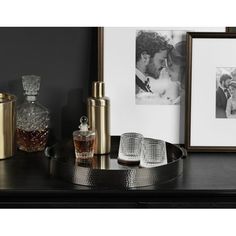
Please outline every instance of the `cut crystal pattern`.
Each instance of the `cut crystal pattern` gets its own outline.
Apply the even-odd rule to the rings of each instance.
[[[23,87],[25,91],[26,99],[17,109],[17,145],[19,149],[29,152],[40,151],[44,150],[47,141],[49,124],[49,112],[47,108],[43,106],[38,102],[36,101],[36,97],[38,93],[40,86],[40,76],[30,75],[28,76],[23,76],[22,79]]]

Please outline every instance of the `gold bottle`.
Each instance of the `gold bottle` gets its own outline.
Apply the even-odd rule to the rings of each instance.
[[[110,153],[110,147],[111,143],[110,138],[110,102],[109,98],[105,97],[105,95],[104,82],[100,81],[96,81],[98,82],[93,82],[92,95],[92,97],[88,98],[88,116],[90,129],[96,131],[95,149],[94,153],[97,154],[105,154]]]
[[[15,139],[16,119],[16,113],[15,109],[16,101],[16,96],[5,93],[0,93],[0,159],[4,159],[13,156],[15,152],[16,147],[15,146]]]

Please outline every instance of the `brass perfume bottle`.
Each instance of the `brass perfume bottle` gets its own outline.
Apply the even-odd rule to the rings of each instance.
[[[92,97],[88,98],[88,116],[90,127],[91,129],[96,131],[96,141],[94,154],[105,154],[110,153],[110,147],[111,143],[110,138],[110,102],[109,98],[105,97],[105,93],[104,82],[100,81],[96,81],[98,82],[93,82],[92,95]]]

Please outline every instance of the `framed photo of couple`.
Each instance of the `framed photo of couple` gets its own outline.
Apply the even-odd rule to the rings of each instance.
[[[104,28],[104,62],[103,66],[104,80],[106,87],[106,94],[111,100],[111,135],[118,135],[129,131],[141,133],[147,137],[160,139],[177,144],[183,144],[185,141],[185,109],[187,77],[188,73],[187,48],[187,43],[186,38],[187,32],[225,32],[225,28],[196,28]],[[196,96],[203,96],[202,91],[193,91],[199,95]],[[219,71],[225,66],[218,65]],[[214,92],[211,96],[208,92],[208,96],[215,97]],[[205,47],[205,54],[209,51]],[[192,53],[197,54],[195,48]],[[214,86],[216,82],[216,77],[214,77]],[[224,50],[220,48],[219,53]],[[205,134],[201,133],[200,138]],[[205,61],[206,65],[210,61]],[[194,142],[189,145],[190,148]],[[196,115],[193,111],[192,115]]]
[[[186,124],[187,128],[186,137],[186,146],[189,151],[210,151],[214,152],[225,151],[236,151],[236,64],[236,33],[195,33],[187,33],[188,59],[187,103]]]

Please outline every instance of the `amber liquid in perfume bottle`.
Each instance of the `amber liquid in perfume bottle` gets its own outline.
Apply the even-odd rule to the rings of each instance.
[[[74,147],[75,149],[76,163],[80,165],[87,166],[91,166],[93,162],[94,151],[95,147],[95,132],[88,129],[88,123],[87,125],[88,120],[87,117],[83,116],[80,120],[81,123],[79,127],[80,130],[74,131],[73,134]]]
[[[74,138],[75,153],[76,157],[76,162],[79,163],[85,163],[92,164],[93,156],[94,154],[95,140],[93,136],[91,137],[86,137],[81,136]]]
[[[43,151],[47,142],[49,130],[47,129],[43,130],[39,130],[27,131],[17,128],[16,130],[17,144],[19,149],[28,152],[32,152]]]

